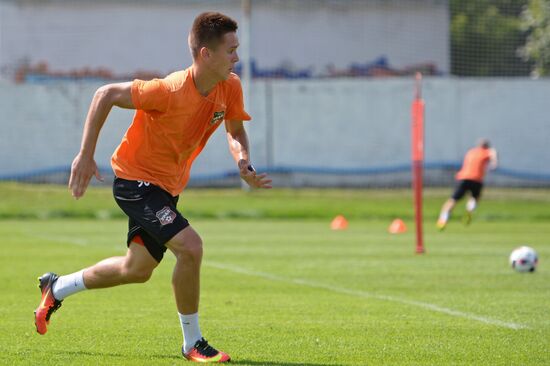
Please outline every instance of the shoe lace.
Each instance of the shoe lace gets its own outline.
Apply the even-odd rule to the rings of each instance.
[[[46,321],[50,321],[49,320],[52,314],[60,308],[62,304],[62,301],[56,300],[55,300],[53,304],[49,307],[46,317]]]
[[[212,357],[218,354],[219,352],[214,348],[208,344],[208,341],[203,338],[202,338],[196,342],[194,346],[194,347],[202,356],[207,357]]]

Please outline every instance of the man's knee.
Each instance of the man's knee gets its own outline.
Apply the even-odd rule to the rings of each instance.
[[[143,283],[150,279],[151,276],[158,263],[149,253],[145,247],[134,243],[131,243],[126,257],[121,269],[122,271],[122,276],[127,283]]]
[[[190,260],[197,261],[201,261],[203,253],[202,239],[198,236],[190,240],[186,240],[185,242],[179,242],[175,247],[174,253],[178,259]]]
[[[166,244],[172,251],[178,259],[196,261],[201,261],[203,252],[202,238],[190,227],[188,227],[179,233]]]
[[[125,265],[123,269],[124,273],[124,277],[128,283],[143,283],[149,280],[153,272],[153,268],[140,267],[129,265]]]

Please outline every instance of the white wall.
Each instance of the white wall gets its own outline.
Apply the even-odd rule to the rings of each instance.
[[[449,15],[445,1],[331,1],[332,6],[315,6],[313,1],[292,2],[295,5],[277,6],[283,3],[292,3],[288,2],[259,2],[253,8],[251,27],[252,31],[251,53],[260,60],[261,65],[276,66],[284,59],[300,67],[311,65],[319,70],[328,64],[333,64],[339,68],[347,67],[351,62],[367,63],[383,55],[388,57],[392,66],[400,68],[427,61],[435,62],[443,73],[450,70],[449,25]]]
[[[253,81],[249,111],[254,118],[249,125],[253,160],[257,166],[290,167],[307,167],[360,169],[408,164],[410,160],[410,106],[414,81],[406,79],[371,80],[367,79],[343,80],[284,81]],[[550,80],[508,79],[481,79],[459,80],[434,78],[425,80],[423,91],[426,104],[426,162],[460,162],[465,152],[480,137],[488,137],[499,151],[502,168],[528,173],[550,175],[550,104],[547,97],[550,93]],[[97,84],[22,85],[0,84],[0,176],[59,166],[69,166],[79,148],[84,118],[90,101]],[[192,175],[217,174],[234,170],[222,127],[215,134],[193,168]],[[99,166],[108,167],[110,156],[131,121],[132,112],[114,109],[101,134],[96,156]],[[273,151],[272,162],[268,161],[269,151]]]
[[[187,34],[195,16],[203,11],[215,9],[242,21],[240,0],[208,1],[187,1],[139,2],[76,1],[16,1],[0,2],[0,71],[13,71],[24,59],[32,65],[44,60],[53,71],[68,71],[76,69],[105,67],[120,75],[130,74],[140,70],[167,73],[189,65],[191,60],[187,46]],[[401,1],[305,1],[277,1],[253,0],[251,21],[251,54],[262,68],[279,66],[287,62],[298,68],[313,67],[316,72],[322,72],[329,63],[343,69],[353,62],[364,63],[385,55],[394,67],[400,68],[422,62],[434,62],[442,72],[449,72],[449,19],[446,1],[427,0]]]

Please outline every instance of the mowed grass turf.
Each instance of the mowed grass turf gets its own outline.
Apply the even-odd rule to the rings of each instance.
[[[427,190],[425,232],[427,255],[414,255],[414,237],[410,191],[278,191],[248,194],[238,191],[189,191],[181,198],[180,207],[203,238],[205,249],[202,273],[201,331],[213,345],[229,353],[237,365],[550,365],[550,254],[549,191],[489,190],[470,227],[460,224],[461,207],[445,232],[436,232],[433,223],[440,205],[449,192],[442,190]],[[0,265],[2,323],[0,365],[174,365],[187,363],[179,354],[182,338],[170,284],[174,258],[168,253],[148,283],[88,291],[69,297],[54,315],[46,336],[36,334],[32,314],[39,301],[36,277],[49,270],[65,275],[104,258],[125,253],[126,221],[118,215],[108,189],[93,188],[83,200],[74,203],[62,187],[1,184],[0,233],[2,237]],[[512,272],[507,263],[510,251],[521,243],[533,246],[539,254],[540,266],[533,275]],[[350,216],[350,225],[347,231],[330,231],[329,222],[335,212]],[[391,235],[386,232],[392,217],[403,217],[410,230],[405,234]]]

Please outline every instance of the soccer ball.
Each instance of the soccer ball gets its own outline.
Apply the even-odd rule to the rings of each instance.
[[[538,262],[538,258],[537,254],[533,248],[526,246],[522,246],[513,250],[510,256],[509,260],[511,267],[515,270],[519,272],[534,272],[536,268]]]

